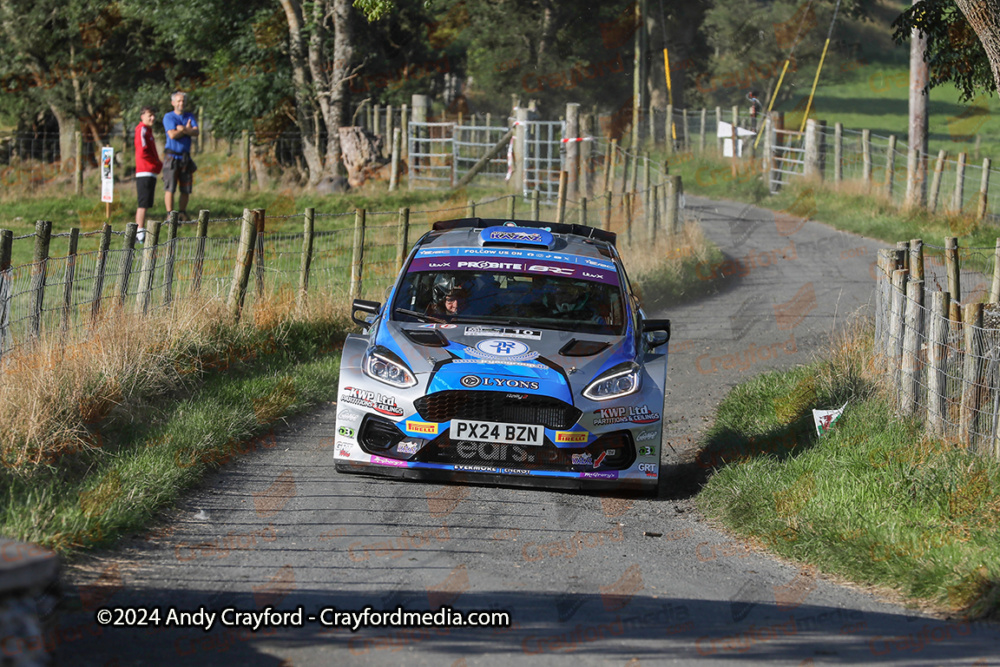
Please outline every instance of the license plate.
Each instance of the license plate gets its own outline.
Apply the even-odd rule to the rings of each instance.
[[[451,429],[450,436],[452,440],[463,440],[467,441],[540,446],[544,445],[544,427],[537,425],[511,424],[453,419],[451,423]]]

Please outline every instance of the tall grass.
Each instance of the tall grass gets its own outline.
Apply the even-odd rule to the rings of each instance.
[[[860,322],[833,343],[823,358],[809,367],[763,375],[735,388],[719,406],[717,420],[703,443],[702,459],[719,467],[697,499],[704,511],[744,535],[759,539],[784,556],[810,563],[862,583],[893,587],[912,598],[926,600],[973,617],[1000,615],[1000,461],[972,455],[955,443],[929,437],[917,421],[895,418],[888,388],[874,365],[871,326]],[[838,407],[847,402],[847,410],[829,433],[818,439],[812,425],[811,410]]]

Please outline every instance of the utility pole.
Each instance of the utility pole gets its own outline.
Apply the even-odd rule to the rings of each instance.
[[[635,15],[634,19],[636,28],[634,36],[632,120],[631,145],[630,150],[634,152],[638,151],[641,136],[640,129],[640,116],[643,103],[642,93],[645,86],[645,47],[646,43],[645,34],[645,12],[646,0],[641,0],[635,4]]]
[[[907,175],[907,186],[905,204],[907,208],[926,206],[927,198],[928,105],[928,95],[925,91],[929,78],[929,69],[925,57],[927,45],[927,37],[914,27],[911,33],[909,94],[909,117]],[[917,5],[917,0],[912,3]]]

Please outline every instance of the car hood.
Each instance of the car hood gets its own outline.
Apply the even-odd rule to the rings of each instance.
[[[489,325],[458,324],[450,325],[404,323],[383,320],[373,341],[398,355],[415,374],[424,395],[448,390],[499,391],[544,395],[575,404],[574,398],[597,376],[618,364],[635,360],[636,352],[632,335],[620,336],[594,335],[568,331]]]

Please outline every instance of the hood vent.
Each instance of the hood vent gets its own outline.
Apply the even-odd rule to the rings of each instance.
[[[558,354],[564,356],[579,357],[592,356],[600,352],[609,347],[609,343],[601,341],[578,340],[574,338],[560,349]]]
[[[447,345],[448,341],[440,332],[435,329],[404,329],[404,333],[408,339],[417,344],[430,347],[443,347]]]

